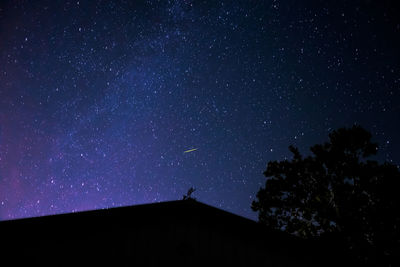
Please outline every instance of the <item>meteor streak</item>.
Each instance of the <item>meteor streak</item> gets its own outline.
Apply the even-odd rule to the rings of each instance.
[[[198,150],[198,148],[193,148],[195,149],[190,149],[183,152],[183,153],[187,153],[192,152]]]

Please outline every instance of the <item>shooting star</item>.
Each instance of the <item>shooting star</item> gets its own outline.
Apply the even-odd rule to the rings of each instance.
[[[190,149],[183,152],[183,153],[187,153],[192,152],[198,150],[198,148],[193,148],[195,149]]]

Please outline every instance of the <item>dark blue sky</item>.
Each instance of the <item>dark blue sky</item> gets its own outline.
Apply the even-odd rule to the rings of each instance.
[[[264,179],[263,173],[269,160],[280,160],[290,156],[287,147],[292,144],[299,147],[301,152],[308,153],[308,146],[327,140],[328,133],[334,129],[358,123],[371,132],[380,146],[379,159],[400,164],[399,124],[400,120],[400,24],[396,16],[399,10],[388,1],[158,1],[9,1],[0,2],[0,219],[7,219],[178,199],[193,185],[197,190],[194,195],[198,200],[253,219],[258,216],[249,207]],[[189,154],[183,151],[199,148]]]

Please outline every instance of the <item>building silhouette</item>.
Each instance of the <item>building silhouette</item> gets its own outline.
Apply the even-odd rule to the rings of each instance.
[[[73,213],[0,222],[0,234],[2,261],[11,260],[14,266],[21,265],[50,265],[55,266],[64,265],[75,266],[79,265],[94,266],[98,265],[121,266],[188,266],[310,266],[317,261],[315,248],[303,241],[279,231],[269,230],[256,222],[191,199]]]

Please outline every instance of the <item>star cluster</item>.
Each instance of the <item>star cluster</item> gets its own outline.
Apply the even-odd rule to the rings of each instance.
[[[380,144],[379,158],[399,165],[400,153],[399,127],[400,117],[400,27],[396,8],[388,1],[381,3],[370,1],[208,1],[175,0],[171,1],[2,1],[0,5],[0,220],[180,199],[191,185],[197,189],[194,195],[198,200],[253,219],[257,216],[249,207],[265,178],[262,174],[268,160],[279,160],[290,156],[287,147],[292,144],[305,153],[310,145],[325,141],[329,132],[335,128],[360,124],[370,131]],[[183,151],[199,148],[189,153]]]

